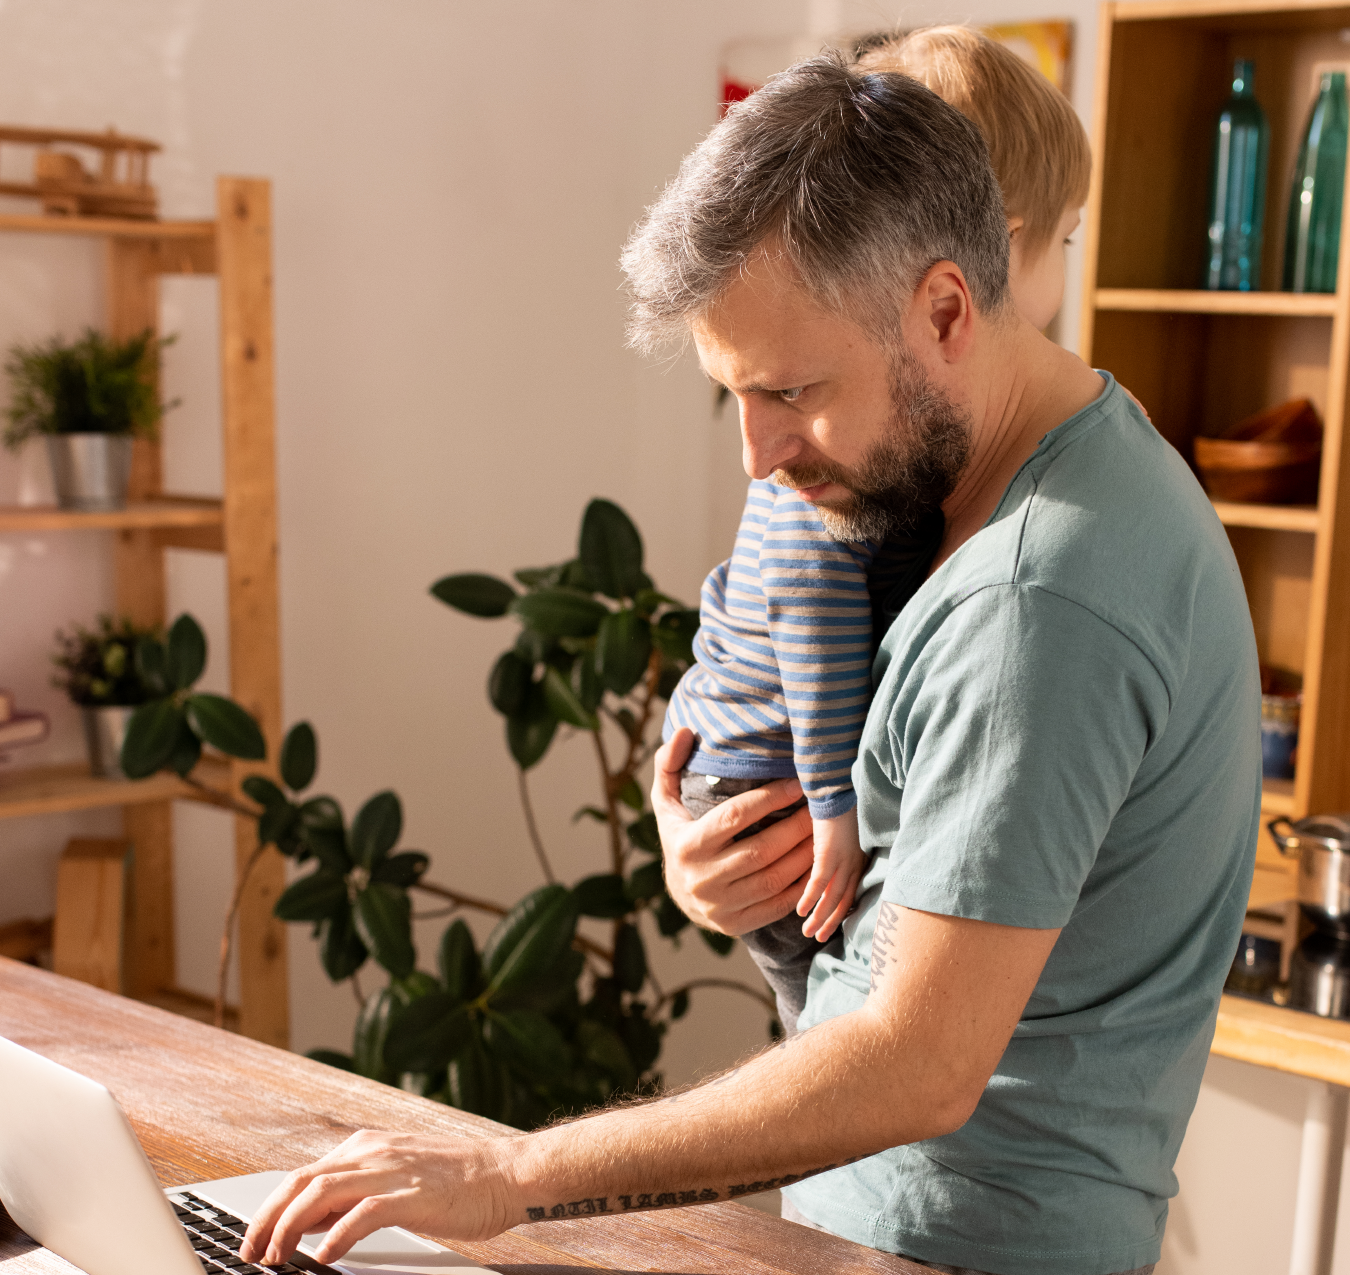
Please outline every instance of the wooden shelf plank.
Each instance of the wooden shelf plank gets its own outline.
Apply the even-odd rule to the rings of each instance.
[[[1350,1022],[1322,1018],[1314,1015],[1225,994],[1222,998],[1211,1053],[1224,1057],[1344,1086],[1350,1086]]]
[[[1331,317],[1336,311],[1338,298],[1333,294],[1306,294],[1278,292],[1247,292],[1194,290],[1098,288],[1095,293],[1095,306],[1097,310],[1185,313],[1225,315]]]
[[[1315,533],[1318,529],[1319,515],[1316,506],[1291,505],[1286,506],[1214,501],[1214,508],[1222,523],[1226,525]]]
[[[0,506],[0,532],[29,532],[65,530],[221,527],[224,521],[223,504],[219,499],[170,498],[131,502],[122,510],[96,512],[67,510],[51,506]]]
[[[141,221],[106,217],[52,216],[37,214],[0,214],[0,231],[8,231],[149,240],[180,239],[215,239],[215,221]]]
[[[112,806],[128,806],[174,799],[211,800],[198,790],[171,775],[161,772],[145,780],[121,781],[92,776],[85,763],[65,765],[14,768],[0,771],[0,819]],[[192,777],[223,792],[228,785],[228,762],[205,757]]]
[[[1290,780],[1267,779],[1263,779],[1261,807],[1263,814],[1293,816],[1295,812],[1294,782]]]

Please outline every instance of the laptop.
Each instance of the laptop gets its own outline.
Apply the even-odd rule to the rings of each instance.
[[[34,1240],[91,1275],[329,1275],[445,1275],[489,1271],[461,1255],[400,1228],[383,1228],[361,1241],[339,1261],[325,1267],[311,1258],[325,1233],[307,1233],[291,1262],[271,1269],[244,1262],[236,1252],[247,1224],[286,1173],[280,1171],[257,1173],[162,1190],[120,1106],[105,1087],[0,1036],[0,1199],[15,1223]]]

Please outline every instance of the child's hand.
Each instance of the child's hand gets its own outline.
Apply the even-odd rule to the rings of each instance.
[[[860,848],[856,808],[833,819],[813,820],[814,866],[796,910],[798,915],[808,917],[802,927],[805,937],[814,937],[823,942],[828,939],[851,909],[866,857]]]

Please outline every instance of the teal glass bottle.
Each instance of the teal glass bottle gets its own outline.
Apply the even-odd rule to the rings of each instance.
[[[1342,71],[1322,74],[1319,95],[1313,107],[1295,168],[1290,200],[1285,249],[1283,287],[1295,292],[1335,292],[1348,135],[1350,131],[1350,108],[1347,104],[1346,76]]]
[[[1260,283],[1269,129],[1265,113],[1253,94],[1253,62],[1239,58],[1234,65],[1232,95],[1222,108],[1216,126],[1212,158],[1205,288],[1225,290],[1258,290]]]

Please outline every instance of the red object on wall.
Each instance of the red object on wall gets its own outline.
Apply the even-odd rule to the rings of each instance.
[[[722,86],[722,98],[720,110],[721,115],[725,115],[730,106],[749,97],[755,90],[754,86],[745,85],[724,76]]]

